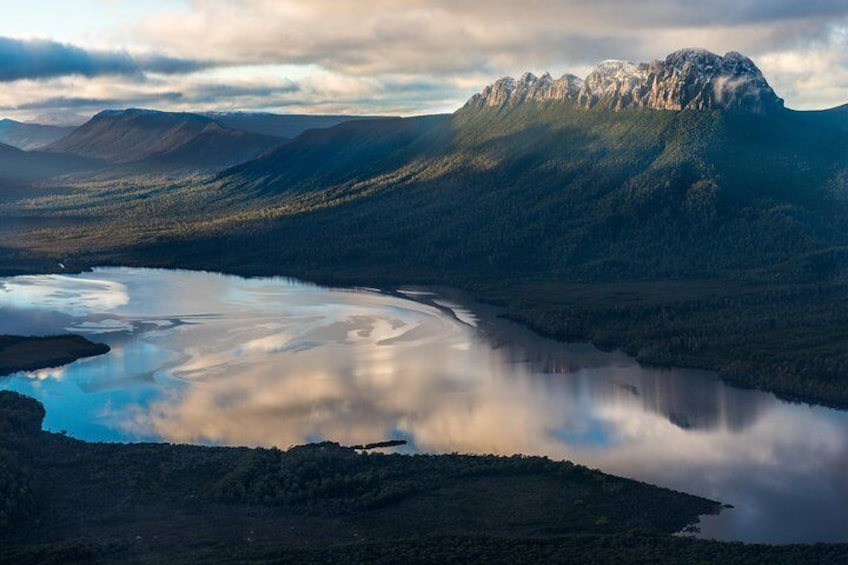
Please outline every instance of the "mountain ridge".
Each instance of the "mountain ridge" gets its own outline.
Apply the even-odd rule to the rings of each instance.
[[[68,135],[76,129],[74,126],[59,126],[21,122],[9,119],[0,119],[0,142],[9,145],[25,150],[31,150],[43,147]]]
[[[498,80],[470,98],[464,108],[513,107],[526,101],[566,101],[586,109],[600,107],[618,111],[627,108],[643,108],[655,110],[719,110],[761,114],[777,112],[784,109],[784,102],[775,93],[757,66],[747,57],[733,50],[722,56],[703,49],[687,48],[670,53],[665,59],[644,63],[615,60],[602,61],[583,80],[569,73],[554,81],[548,73],[539,77],[527,72],[517,81],[509,77]]]
[[[45,151],[68,154],[105,161],[120,166],[130,166],[136,169],[158,172],[186,171],[213,172],[256,158],[283,141],[279,138],[231,129],[208,117],[186,112],[165,112],[143,109],[104,110],[66,137],[44,147]]]
[[[322,114],[278,114],[267,112],[230,111],[213,111],[211,112],[202,112],[201,115],[214,119],[226,127],[238,130],[283,138],[293,138],[307,130],[328,128],[349,121],[388,119],[396,118],[396,116],[342,115]]]
[[[104,164],[92,159],[66,154],[35,150],[27,151],[8,144],[0,143],[0,188],[12,185],[25,185],[61,175],[83,171],[96,170]]]

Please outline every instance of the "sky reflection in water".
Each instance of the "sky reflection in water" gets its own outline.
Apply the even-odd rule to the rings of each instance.
[[[642,368],[622,354],[600,352],[590,346],[557,344],[496,318],[482,305],[472,312],[443,299],[407,293],[425,303],[368,291],[330,290],[286,279],[248,279],[205,273],[132,269],[98,269],[92,274],[8,278],[0,282],[0,333],[45,334],[69,330],[112,345],[112,353],[57,369],[18,374],[0,382],[0,386],[36,396],[48,407],[46,426],[84,439],[110,441],[142,440],[282,447],[325,438],[349,444],[400,438],[410,441],[408,451],[543,454],[734,504],[737,508],[703,520],[704,536],[751,541],[848,541],[848,478],[848,413],[783,402],[766,393],[729,388],[706,372]]]

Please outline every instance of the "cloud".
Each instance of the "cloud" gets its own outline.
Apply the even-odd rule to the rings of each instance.
[[[144,54],[134,56],[133,58],[140,71],[164,74],[187,74],[214,66],[215,63],[208,61],[203,61],[175,58],[159,54]]]
[[[257,84],[253,85],[209,84],[199,85],[195,87],[189,97],[196,104],[219,103],[224,100],[229,100],[246,97],[255,98],[266,98],[300,92],[301,88],[298,84],[287,80],[284,84]]]
[[[295,81],[273,76],[230,78],[217,72],[210,76],[200,74],[164,77],[143,81],[111,76],[89,78],[74,76],[55,79],[18,81],[13,88],[0,89],[0,114],[26,119],[65,123],[70,114],[74,123],[81,122],[101,110],[134,107],[180,111],[252,110],[303,113],[408,115],[421,112],[435,104],[447,111],[454,109],[455,100],[465,97],[465,88],[450,80],[403,79],[398,77],[385,81],[362,77],[353,77],[326,72],[314,74]],[[74,96],[56,96],[60,92],[74,93]]]
[[[503,69],[518,65],[590,64],[609,57],[643,59],[665,55],[667,51],[691,45],[680,41],[693,31],[710,48],[717,51],[739,50],[758,51],[793,40],[800,29],[805,37],[818,32],[829,22],[848,17],[848,4],[842,1],[814,0],[801,4],[784,0],[756,0],[742,3],[732,0],[698,3],[681,0],[647,0],[638,2],[571,0],[535,0],[519,3],[508,0],[491,0],[484,5],[467,0],[373,0],[367,3],[336,0],[313,0],[308,3],[291,0],[197,0],[190,13],[161,14],[141,25],[140,36],[183,55],[193,54],[198,45],[213,57],[245,63],[281,62],[320,65],[330,70],[361,75],[388,73],[448,73]]]
[[[531,0],[519,3],[509,0],[490,0],[483,5],[475,0],[373,0],[367,3],[338,0],[194,0],[186,11],[159,13],[139,25],[135,37],[173,55],[191,59],[200,55],[237,65],[297,65],[318,67],[340,76],[378,80],[387,87],[398,84],[397,78],[428,83],[438,79],[475,85],[452,102],[460,106],[464,97],[502,75],[519,75],[522,71],[583,74],[601,59],[616,58],[647,62],[683,47],[703,47],[718,53],[738,50],[758,61],[795,60],[802,67],[800,54],[826,54],[829,61],[838,46],[830,39],[836,30],[848,27],[848,5],[842,0],[811,0],[804,3],[788,0],[719,0],[698,4],[685,0],[646,0],[636,3],[617,0]],[[814,80],[795,81],[784,65],[774,85],[792,106],[794,95],[803,104],[835,105],[848,62],[839,61],[828,77],[838,81],[824,98],[812,91]],[[762,68],[768,76],[769,64]]]
[[[43,110],[61,108],[106,108],[123,107],[129,105],[142,105],[165,101],[171,103],[180,101],[185,96],[180,92],[159,92],[152,96],[147,95],[125,98],[102,98],[68,97],[63,96],[47,98],[33,102],[16,105],[15,110]]]
[[[43,79],[74,75],[93,77],[105,75],[141,75],[146,72],[165,74],[177,74],[193,72],[209,66],[207,62],[170,57],[158,54],[145,54],[134,57],[125,51],[106,51],[88,50],[72,45],[46,40],[25,40],[0,37],[0,83],[25,79]]]
[[[47,41],[0,40],[0,81],[17,80],[14,89],[0,90],[0,108],[50,107],[63,101],[56,92],[69,93],[70,108],[82,109],[84,99],[114,103],[109,106],[150,106],[161,109],[197,110],[224,109],[406,114],[452,111],[482,87],[505,75],[518,76],[525,71],[558,75],[568,72],[583,76],[599,61],[610,58],[649,61],[684,47],[702,47],[718,53],[740,51],[753,59],[790,108],[821,108],[845,102],[848,80],[845,33],[848,28],[848,4],[841,0],[810,0],[803,3],[787,0],[719,0],[697,3],[686,0],[645,0],[637,3],[618,0],[490,0],[483,5],[475,0],[372,0],[366,3],[334,0],[191,0],[172,10],[149,8],[148,15],[119,36],[134,49],[90,49]],[[114,44],[101,36],[99,46]]]

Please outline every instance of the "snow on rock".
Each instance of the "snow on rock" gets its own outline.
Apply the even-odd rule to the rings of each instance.
[[[475,95],[468,101],[467,105],[476,108],[514,106],[525,101],[567,100],[575,100],[583,85],[583,81],[574,75],[567,74],[555,80],[547,73],[538,78],[531,73],[525,73],[518,81],[509,77],[501,79],[486,88],[480,93]]]
[[[526,101],[569,101],[583,108],[601,107],[617,111],[626,108],[645,108],[659,110],[723,110],[762,114],[783,109],[783,100],[776,95],[760,71],[750,59],[736,52],[730,52],[721,56],[703,49],[683,49],[670,54],[663,60],[637,64],[626,61],[610,60],[601,63],[589,73],[584,81],[573,75],[567,74],[554,81],[548,73],[538,77],[526,72],[518,81],[511,78],[503,78],[472,97],[466,105],[474,108],[515,106]]]
[[[636,65],[628,61],[608,60],[600,63],[587,77],[578,98],[578,103],[583,106],[592,107],[600,104],[611,109],[616,110],[633,105],[638,99],[645,80],[645,70],[643,65]]]

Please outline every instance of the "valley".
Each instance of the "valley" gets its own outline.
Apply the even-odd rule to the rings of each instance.
[[[6,273],[53,270],[59,261],[83,267],[102,265],[164,266],[211,270],[247,275],[290,275],[321,282],[381,286],[397,284],[447,284],[470,290],[477,298],[506,306],[508,315],[549,336],[624,349],[647,363],[714,369],[735,382],[793,397],[844,407],[848,395],[845,291],[845,169],[841,158],[848,134],[842,111],[758,115],[715,112],[581,109],[568,102],[543,100],[496,108],[463,107],[453,115],[352,122],[304,133],[260,158],[221,172],[172,180],[135,175],[120,181],[72,178],[59,193],[44,187],[6,197],[3,213],[14,227],[4,245]]]
[[[192,357],[208,343],[220,346],[210,357],[249,359],[247,344],[279,356],[293,351],[287,374],[326,338],[331,348],[405,327],[397,318],[365,323],[355,291],[341,291],[357,313],[323,334],[296,336],[322,315],[345,317],[327,298],[306,305],[301,324],[232,344],[221,337],[280,329],[277,318],[249,324],[253,284],[266,299],[287,276],[331,287],[377,288],[393,300],[403,288],[455,288],[538,334],[616,358],[611,374],[620,380],[623,365],[661,376],[661,367],[709,370],[726,382],[703,385],[723,398],[757,398],[751,405],[724,403],[704,417],[688,401],[669,407],[647,395],[651,386],[613,381],[611,396],[628,402],[601,406],[573,431],[539,424],[540,435],[581,446],[567,453],[540,446],[537,457],[462,455],[361,455],[326,433],[302,433],[282,451],[250,436],[143,436],[141,440],[256,445],[260,448],[87,443],[41,430],[45,406],[12,392],[0,392],[0,487],[7,494],[0,520],[14,542],[0,550],[0,558],[19,562],[156,560],[289,561],[443,562],[454,554],[482,561],[533,562],[569,559],[615,562],[835,562],[845,557],[845,544],[765,545],[726,543],[669,536],[730,501],[692,497],[547,458],[565,459],[645,433],[663,446],[660,430],[705,441],[702,451],[751,465],[734,473],[716,466],[726,482],[710,478],[710,462],[690,458],[692,476],[706,477],[700,485],[775,500],[743,477],[776,477],[756,465],[780,466],[780,492],[803,494],[805,486],[842,488],[845,481],[822,479],[843,460],[838,432],[848,401],[848,114],[845,106],[816,111],[789,110],[751,59],[733,51],[722,56],[700,49],[684,49],[649,63],[603,61],[581,79],[573,75],[505,77],[482,89],[454,112],[406,117],[273,115],[265,113],[104,110],[73,131],[18,129],[0,145],[0,268],[9,300],[18,275],[57,275],[32,302],[40,313],[13,313],[61,331],[106,332],[103,347],[70,336],[58,340],[122,353],[68,366],[68,396],[90,402],[118,381],[130,391],[136,426],[159,384],[180,381],[170,401],[191,390]],[[318,393],[341,385],[319,371],[317,381],[293,387],[315,393],[304,406],[284,407],[287,414],[338,413],[358,403],[385,408],[388,437],[351,437],[351,444],[420,435],[445,454],[458,445],[445,425],[437,441],[408,422],[426,411],[423,403],[407,413],[350,390],[338,406]],[[117,287],[128,293],[82,323],[80,313],[45,314],[45,306],[75,296],[69,285],[81,277],[100,301]],[[159,285],[165,300],[191,288],[179,307],[160,314],[116,314],[133,288],[145,296]],[[802,446],[837,455],[799,459],[828,462],[826,473],[796,467],[798,421],[811,416],[820,432]],[[221,302],[190,313],[191,300],[205,298],[204,283],[164,285],[172,276],[227,281],[242,276]],[[541,404],[583,368],[546,370],[527,382],[548,387]],[[603,471],[638,477],[650,463],[597,457]],[[463,453],[526,452],[471,441],[475,420],[463,431]],[[215,373],[238,364],[227,359],[207,368],[213,394],[233,376]],[[587,412],[592,403],[577,394],[573,406],[560,398],[558,417]],[[368,377],[397,377],[379,371],[394,337],[381,341]],[[227,402],[250,397],[246,370],[235,391],[220,390]],[[50,387],[25,376],[4,381],[37,394]],[[176,327],[182,339],[198,330],[207,341],[156,343]],[[473,350],[464,342],[429,356],[441,360]],[[152,516],[175,515],[176,532],[163,533]],[[62,517],[49,536],[34,533],[50,514]],[[96,406],[84,425],[99,426],[111,410]],[[93,468],[106,489],[98,496],[84,478]],[[199,532],[188,532],[198,515],[216,517]],[[650,482],[677,480],[667,469],[654,470]],[[577,380],[572,388],[585,392],[605,379]],[[73,360],[52,349],[44,367]],[[237,524],[240,538],[220,538],[224,524]],[[327,372],[365,379],[357,366]],[[227,313],[241,322],[214,336],[211,328],[226,325]],[[457,381],[432,386],[459,398]],[[468,507],[487,517],[465,528]],[[797,517],[801,503],[789,496],[786,516]],[[278,535],[306,520],[309,533]],[[355,422],[334,429],[339,436],[364,427]],[[247,428],[289,430],[290,421]],[[523,407],[498,405],[505,420]],[[390,313],[417,309],[391,301]],[[475,412],[464,405],[444,421]],[[393,385],[386,397],[396,401],[403,387]],[[265,527],[275,539],[254,544]],[[253,415],[272,411],[267,397]],[[643,420],[648,405],[662,413]],[[147,281],[148,269],[168,269]],[[297,305],[279,315],[294,320]],[[752,444],[760,460],[745,459]],[[520,398],[513,389],[494,397]],[[128,336],[144,336],[134,350]],[[536,420],[524,415],[514,429]],[[769,436],[744,437],[747,429]],[[274,388],[262,379],[255,390]]]

